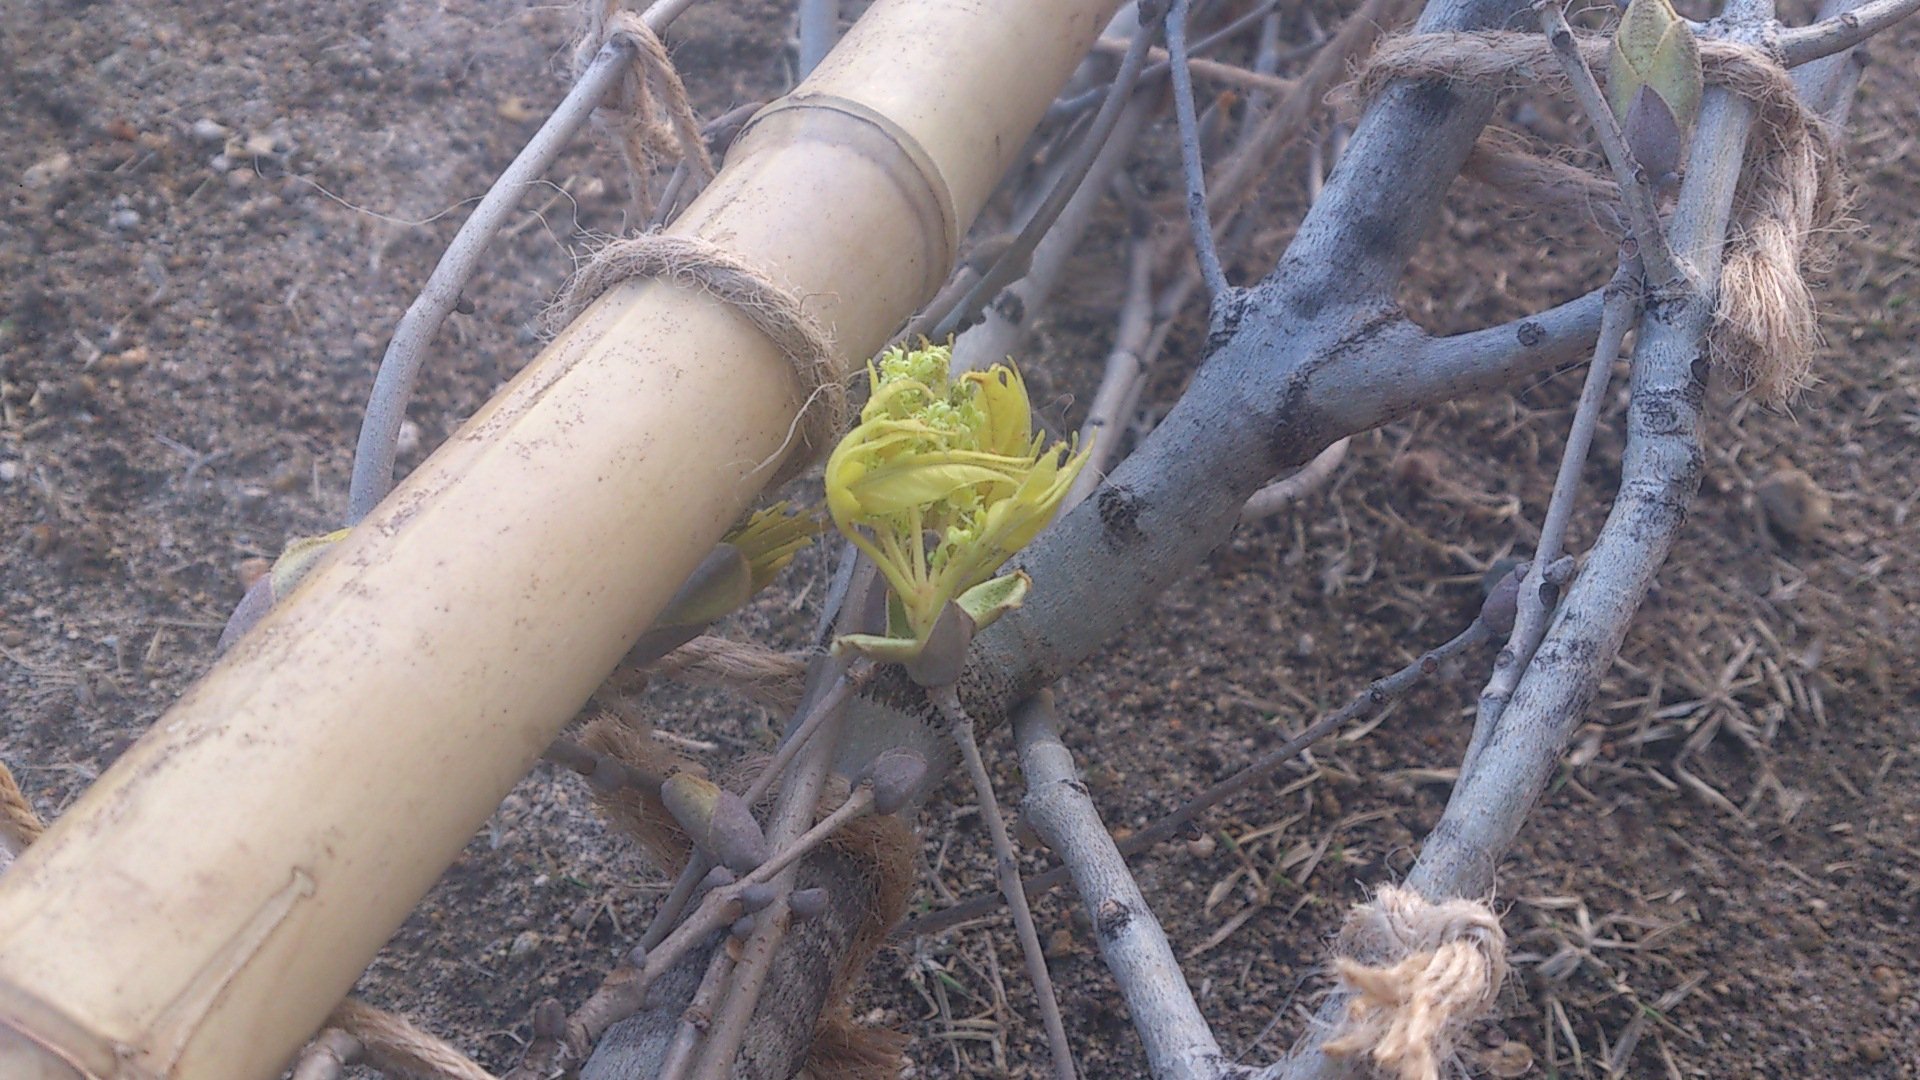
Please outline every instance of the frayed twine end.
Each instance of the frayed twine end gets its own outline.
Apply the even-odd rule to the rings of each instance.
[[[1432,904],[1411,889],[1387,885],[1368,903],[1355,906],[1342,930],[1335,970],[1342,987],[1354,996],[1340,1025],[1323,1046],[1328,1056],[1366,1056],[1382,1071],[1401,1080],[1437,1080],[1441,1063],[1448,1057],[1462,1028],[1491,1009],[1506,975],[1505,936],[1496,914],[1483,902],[1456,899]]]

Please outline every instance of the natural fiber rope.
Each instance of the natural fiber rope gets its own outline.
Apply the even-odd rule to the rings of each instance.
[[[661,40],[637,13],[621,8],[621,0],[590,0],[583,5],[586,24],[573,56],[573,74],[578,80],[602,47],[617,37],[627,37],[636,48],[634,59],[620,85],[618,95],[610,110],[628,171],[635,213],[641,220],[652,202],[650,181],[655,160],[678,152],[705,180],[714,177],[714,169],[682,81]],[[660,121],[655,106],[656,93],[664,104],[667,120]]]
[[[8,767],[0,761],[0,828],[18,849],[23,850],[41,836],[45,827]]]
[[[337,1007],[328,1019],[327,1025],[344,1031],[360,1042],[366,1061],[385,1072],[400,1072],[430,1080],[497,1080],[494,1076],[456,1048],[414,1024],[402,1016],[379,1009],[356,999],[348,998]]]
[[[1323,1046],[1329,1056],[1366,1055],[1378,1069],[1400,1080],[1435,1080],[1464,1026],[1491,1009],[1506,975],[1505,936],[1497,916],[1482,902],[1454,899],[1434,905],[1410,889],[1387,885],[1368,903],[1354,906],[1342,930],[1335,965],[1338,978],[1352,998],[1339,1026]]]
[[[1726,41],[1702,41],[1700,46],[1705,83],[1726,89],[1751,103],[1756,115],[1736,196],[1709,342],[1711,359],[1733,375],[1740,387],[1770,404],[1784,403],[1807,384],[1818,327],[1806,275],[1824,265],[1845,206],[1840,156],[1828,124],[1804,104],[1778,58],[1755,46]],[[1402,35],[1385,41],[1356,76],[1357,93],[1370,98],[1395,78],[1468,83],[1500,93],[1535,84],[1560,93],[1568,86],[1544,35],[1507,32]],[[1468,169],[1497,186],[1512,184],[1523,197],[1590,206],[1608,180],[1576,181],[1567,163],[1541,158],[1524,164],[1510,133],[1489,133]],[[1589,65],[1603,78],[1608,41],[1584,34],[1578,44]]]
[[[653,277],[699,289],[735,308],[773,341],[792,366],[802,391],[802,409],[776,457],[783,463],[771,482],[776,485],[792,478],[835,440],[848,418],[847,395],[827,332],[791,292],[726,249],[701,238],[648,233],[611,241],[592,251],[547,312],[548,326],[557,332],[612,286],[630,278]],[[588,0],[586,27],[574,54],[576,76],[614,35],[628,35],[637,45],[635,69],[624,80],[617,105],[621,145],[635,193],[637,219],[651,200],[647,182],[655,155],[678,148],[706,178],[715,175],[681,81],[661,41],[636,14],[620,9],[620,0]],[[671,123],[664,127],[655,116],[651,87],[659,92]],[[802,454],[787,453],[796,435],[805,448]]]
[[[663,278],[681,286],[699,289],[731,306],[771,339],[789,361],[803,392],[803,405],[787,443],[797,435],[806,452],[786,455],[774,485],[792,477],[837,437],[848,416],[847,394],[829,338],[822,327],[791,293],[772,282],[764,273],[717,245],[698,237],[648,234],[609,242],[592,253],[557,297],[548,314],[551,326],[564,327],[611,286],[635,277]]]
[[[797,706],[803,689],[806,667],[804,654],[783,653],[755,644],[736,641],[712,635],[701,635],[663,656],[648,668],[650,673],[691,685],[719,686],[736,690],[757,703],[788,712]]]

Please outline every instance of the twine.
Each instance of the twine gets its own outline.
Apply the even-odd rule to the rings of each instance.
[[[592,250],[547,312],[547,327],[556,333],[608,289],[633,277],[663,278],[685,287],[696,288],[733,307],[773,341],[791,365],[802,390],[802,408],[778,451],[759,467],[779,458],[784,462],[772,481],[775,486],[793,477],[835,440],[848,418],[847,395],[827,332],[793,294],[761,271],[718,245],[697,237],[647,233],[608,242]],[[680,78],[658,36],[637,15],[620,7],[621,0],[590,0],[585,6],[587,24],[573,56],[576,79],[607,42],[623,34],[636,45],[635,63],[621,83],[617,100],[601,111],[613,114],[640,219],[651,200],[650,181],[655,157],[677,151],[706,179],[716,175]],[[667,123],[657,118],[656,95],[664,105]],[[787,455],[797,438],[805,453]]]
[[[621,8],[621,0],[589,0],[583,5],[585,26],[573,54],[573,75],[577,81],[604,45],[623,36],[635,47],[634,60],[621,82],[610,108],[596,109],[595,118],[614,127],[627,170],[636,215],[642,218],[652,202],[651,179],[655,159],[678,152],[706,180],[716,175],[688,99],[686,89],[661,40],[637,13]],[[666,121],[660,119],[655,96],[665,105]]]
[[[23,851],[41,836],[45,827],[8,767],[0,761],[0,833],[4,833],[10,847],[16,852]]]
[[[1368,903],[1354,906],[1341,933],[1335,968],[1340,983],[1353,996],[1339,1027],[1323,1046],[1326,1054],[1338,1057],[1365,1055],[1382,1071],[1401,1080],[1435,1080],[1465,1025],[1490,1010],[1506,975],[1505,938],[1497,916],[1482,902],[1454,899],[1434,905],[1410,889],[1387,885]]]
[[[1756,109],[1725,247],[1709,348],[1710,360],[1732,375],[1741,389],[1772,405],[1784,404],[1808,384],[1819,329],[1807,276],[1824,268],[1831,256],[1833,235],[1845,209],[1840,153],[1828,124],[1804,104],[1778,58],[1755,46],[1722,40],[1700,42],[1704,81],[1745,99]],[[1356,93],[1371,98],[1394,79],[1437,80],[1504,93],[1532,85],[1563,93],[1568,86],[1544,34],[1485,32],[1405,35],[1387,40],[1355,76]],[[1515,136],[1495,130],[1486,134],[1469,162],[1470,173],[1535,202],[1593,207],[1597,198],[1617,204],[1618,190],[1600,177],[1577,181],[1569,164],[1516,150]],[[1584,34],[1577,42],[1590,67],[1603,79],[1608,40]]]
[[[804,685],[806,666],[805,655],[781,652],[756,644],[736,641],[712,635],[700,635],[662,657],[648,668],[651,673],[690,685],[722,687],[735,690],[755,702],[777,710],[790,712],[798,706]]]
[[[345,1032],[362,1044],[364,1060],[383,1071],[397,1072],[433,1080],[497,1080],[494,1076],[456,1048],[414,1024],[402,1016],[382,1010],[353,998],[347,998],[337,1007],[327,1021],[328,1026]]]
[[[797,439],[806,452],[788,457],[772,481],[776,486],[798,474],[812,458],[832,444],[849,417],[847,395],[827,333],[796,297],[758,270],[716,244],[697,237],[654,233],[610,241],[590,254],[547,312],[550,328],[564,327],[610,287],[635,277],[662,278],[680,286],[696,288],[734,308],[774,343],[791,365],[804,395],[801,410],[774,458],[782,457]]]

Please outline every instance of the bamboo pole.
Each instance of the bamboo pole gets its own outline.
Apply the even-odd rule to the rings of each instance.
[[[272,1076],[338,1001],[392,931],[771,474],[800,402],[789,366],[745,319],[706,295],[657,282],[627,282],[590,308],[366,519],[295,592],[195,686],[0,879],[0,1067],[10,1077],[234,1080]],[[880,0],[797,92],[768,109],[735,146],[726,169],[674,227],[716,242],[794,288],[834,331],[842,358],[867,356],[941,281],[966,226],[1118,0]]]

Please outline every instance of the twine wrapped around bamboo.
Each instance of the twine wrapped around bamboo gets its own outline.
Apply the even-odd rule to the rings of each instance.
[[[1355,906],[1343,927],[1334,964],[1339,983],[1353,995],[1341,1025],[1323,1046],[1329,1056],[1365,1056],[1382,1071],[1400,1080],[1435,1080],[1465,1024],[1484,1015],[1492,1006],[1506,975],[1505,936],[1495,915],[1485,903],[1456,899],[1434,904],[1410,889],[1387,885],[1370,902]]]
[[[1807,276],[1827,266],[1846,204],[1840,151],[1827,124],[1801,101],[1780,61],[1760,48],[1728,40],[1700,42],[1705,83],[1727,89],[1752,104],[1756,118],[1735,200],[1709,344],[1712,361],[1742,390],[1773,406],[1786,403],[1811,382],[1812,352],[1818,342],[1817,318]],[[1567,85],[1546,38],[1539,34],[1488,31],[1467,33],[1413,34],[1387,39],[1354,77],[1355,93],[1369,98],[1395,79],[1440,80],[1504,92],[1535,85],[1560,93]],[[1587,209],[1612,181],[1580,182],[1566,163],[1540,157],[1528,162],[1510,133],[1492,129],[1477,147],[1468,171],[1531,202],[1563,202]],[[1598,77],[1604,78],[1608,40],[1582,35],[1578,46]]]

